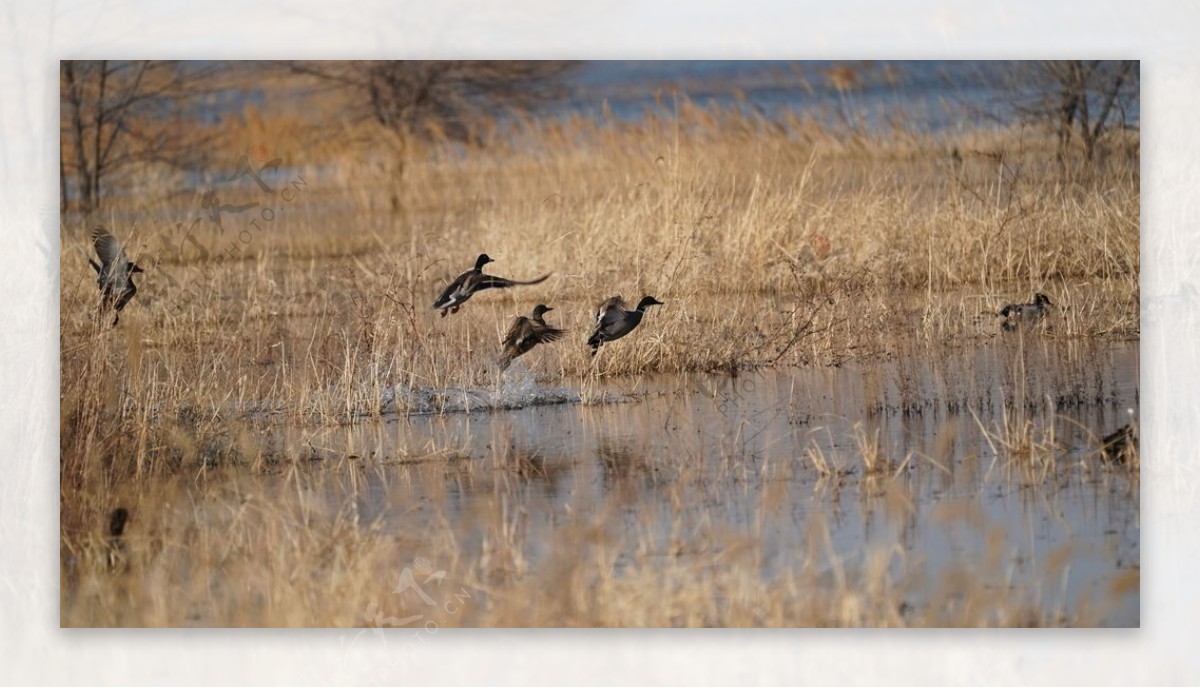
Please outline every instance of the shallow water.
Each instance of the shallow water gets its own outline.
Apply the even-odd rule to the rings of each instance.
[[[804,560],[816,532],[826,530],[835,555],[820,557],[831,578],[861,566],[871,550],[891,548],[889,577],[906,585],[905,605],[916,610],[945,591],[947,578],[964,567],[986,581],[1029,591],[1047,613],[1083,613],[1089,624],[1135,626],[1140,624],[1139,586],[1117,583],[1137,576],[1140,563],[1139,485],[1136,470],[1105,465],[1098,454],[1099,438],[1138,417],[1138,343],[1075,343],[1012,336],[971,349],[924,357],[822,369],[783,369],[729,376],[681,375],[629,379],[573,394],[561,385],[537,385],[524,367],[514,364],[501,388],[471,392],[481,411],[385,418],[338,427],[278,429],[269,441],[280,450],[309,452],[314,459],[378,461],[385,466],[348,494],[334,491],[324,497],[339,506],[350,500],[362,522],[380,521],[400,534],[447,527],[466,552],[479,549],[498,495],[523,514],[521,549],[532,568],[549,556],[557,522],[581,510],[617,509],[616,533],[652,556],[686,557],[724,546],[710,537],[716,531],[758,543],[763,580]],[[1009,454],[995,438],[1005,417],[1029,419],[1055,465],[1040,472],[1027,456]],[[863,457],[878,456],[879,470],[870,470]],[[578,397],[625,402],[580,404]]]

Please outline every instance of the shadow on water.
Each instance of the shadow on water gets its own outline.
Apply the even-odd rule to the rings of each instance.
[[[1137,580],[1140,565],[1139,468],[1107,464],[1099,451],[1101,437],[1138,417],[1138,345],[1001,337],[986,345],[928,356],[823,369],[786,369],[729,376],[677,375],[610,383],[606,391],[617,397],[639,392],[632,403],[538,405],[494,412],[389,418],[336,428],[278,429],[270,441],[286,452],[317,446],[327,456],[359,456],[383,466],[353,496],[363,517],[400,531],[447,527],[465,550],[480,547],[496,503],[521,515],[523,557],[536,567],[556,540],[555,527],[571,513],[606,510],[616,516],[608,525],[649,556],[685,557],[723,545],[704,535],[720,531],[753,542],[763,579],[811,558],[814,528],[826,529],[836,564],[828,566],[830,578],[869,564],[870,552],[886,551],[888,576],[907,584],[906,607],[914,609],[950,598],[959,584],[954,566],[967,560],[1013,588],[1027,587],[1047,612],[1069,615],[1086,610],[1100,625],[1135,626],[1140,623],[1139,588],[1120,581]],[[348,496],[331,492],[327,498],[340,503]]]

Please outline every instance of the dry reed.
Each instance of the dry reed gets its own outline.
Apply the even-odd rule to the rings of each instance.
[[[281,455],[259,443],[257,425],[277,420],[320,425],[408,410],[419,393],[494,386],[499,339],[512,316],[547,302],[570,340],[538,348],[522,359],[540,380],[588,389],[600,379],[656,372],[725,371],[784,365],[827,365],[952,347],[997,336],[999,306],[1044,290],[1059,304],[1042,338],[1130,338],[1138,336],[1138,141],[1120,141],[1102,166],[1069,175],[1050,163],[1050,140],[1012,131],[933,135],[832,131],[798,119],[774,125],[738,111],[684,104],[676,118],[652,113],[636,125],[571,118],[521,121],[470,147],[441,139],[407,146],[401,175],[388,153],[311,141],[287,118],[250,117],[226,131],[232,161],[256,144],[285,162],[269,181],[284,193],[269,198],[246,179],[220,187],[223,204],[260,203],[211,224],[199,196],[174,175],[147,169],[129,195],[113,199],[102,217],[62,222],[62,622],[67,625],[357,625],[419,613],[390,593],[399,564],[419,555],[454,569],[469,593],[459,612],[435,611],[441,625],[1036,625],[1074,622],[1004,588],[947,582],[944,602],[911,610],[885,552],[871,552],[862,571],[842,572],[822,549],[822,529],[814,524],[811,552],[769,583],[757,577],[755,544],[702,524],[683,541],[720,544],[688,557],[660,558],[646,533],[614,533],[615,503],[582,506],[542,547],[563,553],[535,570],[523,559],[526,515],[506,491],[487,501],[479,547],[466,547],[443,523],[389,533],[346,500],[323,500],[316,495],[391,479],[382,466],[340,458],[341,469],[308,469],[304,456]],[[116,329],[94,317],[98,300],[84,236],[90,223],[106,223],[148,270]],[[554,272],[542,285],[477,295],[458,315],[439,320],[429,307],[438,289],[485,251],[498,274],[519,279]],[[584,345],[595,303],[613,294],[664,300],[634,333],[590,358]],[[100,524],[116,503],[135,514],[123,546],[136,578],[111,570]],[[864,429],[859,454],[865,474],[900,474],[913,457],[890,458]],[[497,456],[489,472],[520,477],[546,470],[536,456]],[[1002,427],[1005,452],[1044,455],[1027,425]],[[835,481],[849,467],[814,448],[798,462]],[[407,475],[453,464],[454,447],[431,447]]]

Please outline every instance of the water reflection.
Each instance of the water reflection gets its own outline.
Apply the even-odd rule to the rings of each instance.
[[[613,394],[638,396],[635,404],[541,406],[500,412],[388,419],[345,427],[280,431],[270,442],[287,447],[320,446],[327,456],[362,455],[379,468],[353,492],[360,514],[400,533],[442,529],[467,551],[488,551],[489,537],[515,542],[521,559],[496,564],[497,575],[514,576],[545,560],[563,538],[555,527],[574,513],[611,513],[606,532],[591,535],[614,544],[618,564],[629,556],[686,558],[720,550],[723,561],[750,561],[766,580],[814,561],[823,562],[829,581],[871,569],[908,586],[903,613],[918,613],[924,605],[949,604],[968,581],[959,564],[967,562],[1014,589],[1026,589],[1050,612],[1095,614],[1096,623],[1135,626],[1140,621],[1138,587],[1119,584],[1140,566],[1138,473],[1102,462],[1098,439],[1131,419],[1138,409],[1137,345],[1000,339],[986,346],[876,364],[812,370],[775,370],[738,376],[680,375],[611,383]],[[333,489],[325,498],[337,503],[347,496]]]

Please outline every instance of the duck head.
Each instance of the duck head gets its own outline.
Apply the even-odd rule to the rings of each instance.
[[[541,319],[544,314],[554,309],[542,304],[538,304],[533,310],[533,317],[537,319]]]
[[[1039,306],[1039,307],[1047,305],[1053,305],[1049,298],[1044,294],[1039,292],[1035,294],[1034,301],[1035,305]]]
[[[641,311],[645,309],[646,307],[654,305],[663,305],[663,302],[659,301],[653,296],[646,295],[638,302],[637,310]]]
[[[477,270],[482,270],[487,263],[494,262],[487,254],[480,254],[476,261],[475,268]]]

